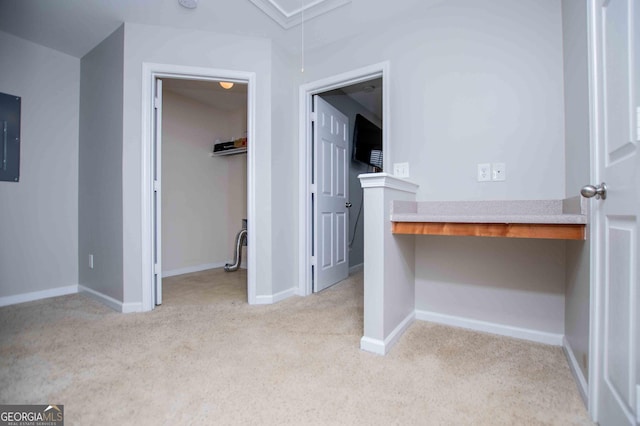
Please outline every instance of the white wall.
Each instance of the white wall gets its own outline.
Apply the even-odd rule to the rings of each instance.
[[[389,127],[390,133],[389,149],[385,156],[391,162],[409,162],[412,181],[420,184],[417,200],[554,199],[565,197],[565,179],[562,33],[560,3],[555,0],[495,0],[488,2],[469,0],[450,0],[431,7],[416,5],[411,18],[373,29],[369,32],[306,53],[305,81],[313,81],[378,62],[389,61],[390,107]],[[524,310],[516,322],[522,327],[561,333],[564,313],[564,268],[534,241],[468,239],[452,238],[445,241],[430,237],[416,237],[416,307],[507,325],[511,318],[508,308],[501,315],[489,301],[496,297],[503,306],[525,306],[525,299],[536,304],[550,302],[549,308],[534,306]],[[476,182],[477,163],[499,161],[507,164],[507,182]],[[505,256],[517,251],[518,259],[537,258],[536,267],[523,267],[532,274],[523,281]],[[479,256],[486,259],[500,274],[461,266],[476,264]],[[434,259],[448,260],[455,276],[437,270]],[[478,296],[471,303],[456,305],[456,299],[463,294]],[[564,260],[563,243],[558,243],[552,252]],[[468,247],[486,246],[488,253],[478,253]],[[482,273],[493,278],[491,282],[480,282]],[[549,318],[537,318],[541,312]]]
[[[123,301],[123,264],[122,171],[123,97],[123,63],[124,27],[122,26],[81,59],[79,174],[79,202],[78,211],[79,249],[77,253],[80,285],[118,301]],[[94,254],[94,269],[89,268],[88,258],[90,254]]]
[[[246,155],[210,157],[214,141],[227,141],[243,136],[246,126],[246,110],[226,111],[211,107],[165,89],[163,94],[162,165],[162,273],[191,268],[201,269],[211,265],[220,265],[232,261],[236,234],[241,228],[241,219],[246,217]]]
[[[0,202],[2,210],[0,224],[0,302],[7,297],[40,291],[40,297],[56,294],[56,289],[78,285],[78,136],[80,73],[80,60],[0,31],[0,50],[2,57],[0,64],[0,92],[21,97],[21,158],[19,182],[0,182]]]
[[[416,5],[409,18],[306,53],[304,80],[308,82],[382,61],[390,61],[390,140],[389,159],[393,162],[409,162],[412,180],[420,184],[418,199],[450,200],[499,199],[533,199],[564,198],[564,172],[562,51],[560,3],[556,0],[493,0],[489,2],[470,0],[450,0],[433,7]],[[506,183],[477,183],[476,178],[477,162],[507,162],[507,179]],[[542,161],[544,172],[539,168]]]
[[[272,212],[272,167],[271,92],[271,42],[265,39],[245,37],[207,32],[125,23],[124,76],[123,196],[124,302],[137,303],[142,301],[142,267],[143,263],[141,242],[142,228],[142,176],[140,172],[142,149],[142,67],[144,62],[241,71],[256,73],[256,137],[254,143],[256,162],[256,208],[259,213],[255,225],[258,256],[256,260],[257,295],[271,295],[273,291],[272,256],[273,248],[272,231],[272,219],[277,212]],[[275,209],[287,208],[287,204],[279,205]],[[293,246],[289,251],[293,253]]]
[[[416,310],[425,311],[559,335],[564,334],[564,277],[565,245],[564,241],[465,237],[416,237],[416,249],[421,255],[416,257]]]
[[[583,0],[562,0],[564,71],[566,184],[566,197],[577,196],[581,187],[590,183],[589,106],[587,1]],[[590,258],[589,242],[567,242],[565,335],[584,376],[588,380],[590,285]]]
[[[271,284],[271,294],[277,298],[295,293],[298,285],[298,271],[297,267],[299,259],[298,246],[298,172],[297,129],[297,91],[300,74],[299,66],[290,55],[277,45],[271,45],[271,97],[270,101],[271,119],[271,143],[270,148],[271,173],[270,204],[262,204],[263,208],[269,208],[271,212],[271,226],[269,230],[263,230],[264,238],[269,238],[271,248],[262,246],[258,251],[259,255],[265,256],[264,262],[271,262],[272,271]],[[257,157],[256,162],[269,161],[267,157]],[[263,250],[267,250],[274,255],[270,258]],[[266,175],[258,174],[260,180]],[[264,213],[259,209],[259,216]]]

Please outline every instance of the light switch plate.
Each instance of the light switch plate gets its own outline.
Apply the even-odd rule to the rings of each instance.
[[[395,163],[393,164],[394,176],[401,178],[408,178],[409,176],[409,164],[410,163],[407,162],[403,163]]]

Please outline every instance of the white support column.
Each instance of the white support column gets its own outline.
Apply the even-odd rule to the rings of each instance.
[[[374,173],[359,175],[364,194],[364,335],[361,340],[361,349],[379,354],[385,355],[415,318],[415,250],[414,235],[392,235],[390,222],[391,204],[393,200],[414,201],[418,185],[385,173]]]

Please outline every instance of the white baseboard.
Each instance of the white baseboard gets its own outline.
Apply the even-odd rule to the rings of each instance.
[[[557,346],[562,346],[563,338],[563,334],[558,334],[523,328],[488,322],[427,311],[416,310],[416,319],[423,321],[431,322],[473,330],[511,337]]]
[[[163,278],[202,271],[212,269],[224,267],[228,262],[218,262],[206,264],[196,265],[162,272],[162,276]]]
[[[361,350],[373,353],[380,355],[385,355],[386,353],[385,348],[385,344],[383,340],[370,338],[365,336],[363,336],[360,341],[360,348]]]
[[[10,296],[0,297],[0,307],[28,302],[38,300],[54,297],[78,293],[78,285],[72,285],[68,286],[60,287],[50,289],[14,295]]]
[[[568,361],[570,368],[578,386],[579,392],[586,407],[588,408],[588,386],[587,381],[580,367],[579,363],[569,342],[565,336],[563,339],[563,349]]]
[[[142,302],[130,303],[122,303],[121,312],[126,314],[127,313],[134,313],[143,312],[142,306]]]
[[[262,295],[256,296],[255,304],[260,305],[273,304],[279,302],[297,294],[297,287],[293,287],[295,288],[288,289],[284,291],[272,295],[260,296]]]
[[[364,268],[364,263],[360,263],[362,264],[355,265],[349,268],[349,275],[362,271]]]
[[[94,290],[81,285],[78,286],[78,291],[89,296],[103,304],[118,312],[125,313],[142,312],[142,303],[124,303],[104,294]]]
[[[386,355],[397,342],[402,335],[415,319],[415,312],[412,312],[383,340],[371,338],[364,336],[361,338],[360,345],[361,350],[381,355]]]

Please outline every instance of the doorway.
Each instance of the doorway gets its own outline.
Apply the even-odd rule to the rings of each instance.
[[[247,159],[246,155],[247,113],[247,84],[197,80],[162,78],[161,158],[161,201],[158,205],[161,209],[161,244],[162,304],[178,303],[191,293],[196,293],[201,301],[215,299],[218,287],[227,286],[239,300],[246,299],[246,247],[240,246],[236,253],[236,235],[243,227],[247,217]],[[238,260],[238,267],[226,274],[222,270],[225,265],[235,263],[234,255]]]
[[[142,194],[142,218],[143,224],[142,243],[143,263],[141,284],[142,290],[143,311],[153,310],[157,301],[161,302],[162,294],[162,233],[159,227],[161,220],[161,176],[155,174],[159,169],[155,164],[161,160],[162,151],[155,147],[161,142],[161,132],[156,131],[157,124],[161,124],[161,114],[157,114],[156,104],[161,106],[161,90],[158,92],[158,83],[165,79],[218,82],[222,81],[246,85],[247,112],[246,117],[247,126],[246,181],[247,194],[246,201],[247,237],[246,257],[247,279],[247,299],[250,304],[256,304],[255,249],[255,207],[255,162],[254,158],[255,132],[255,73],[161,64],[143,63],[143,116],[142,171],[144,184]],[[241,223],[241,217],[238,222],[238,229]]]
[[[348,270],[354,272],[362,268],[364,263],[363,252],[364,245],[362,231],[362,191],[357,175],[380,170],[352,159],[352,137],[357,114],[366,116],[368,120],[381,127],[383,152],[382,169],[387,169],[388,158],[389,110],[388,96],[382,96],[387,92],[388,80],[388,63],[381,63],[312,83],[301,86],[300,93],[300,155],[299,159],[300,173],[300,228],[299,251],[301,255],[299,266],[299,282],[298,295],[308,295],[325,287],[326,283],[318,285],[318,272],[321,266],[318,240],[319,236],[318,215],[316,211],[319,190],[318,183],[320,179],[318,162],[321,155],[314,155],[318,147],[314,138],[318,139],[318,128],[313,120],[320,120],[315,109],[319,98],[337,110],[343,110],[349,124],[346,132],[349,139],[347,158],[349,180],[348,189],[350,193],[346,201],[349,206],[345,248],[349,246],[351,257]],[[374,100],[375,107],[363,99]]]

